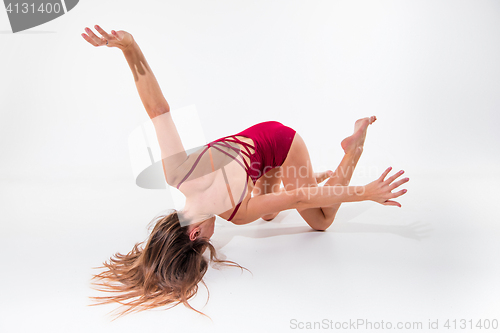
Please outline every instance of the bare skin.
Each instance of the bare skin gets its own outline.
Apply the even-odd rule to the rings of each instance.
[[[352,154],[359,150],[363,149],[365,139],[368,126],[372,124],[376,121],[376,116],[371,116],[373,117],[362,118],[356,121],[354,128],[354,133],[350,136],[344,139],[341,143],[341,145],[345,153],[347,154],[351,153]]]
[[[215,226],[215,216],[211,218],[201,222],[189,225],[187,233],[189,234],[190,238],[192,241],[198,239],[196,238],[201,238],[210,239],[214,232]]]
[[[364,186],[348,186],[355,168],[362,152],[368,126],[377,118],[373,116],[356,120],[353,134],[341,142],[345,155],[334,173],[330,170],[319,173],[313,173],[307,148],[301,136],[296,132],[287,157],[282,166],[271,170],[258,180],[255,186],[249,181],[248,192],[232,222],[236,224],[247,224],[261,217],[267,220],[274,218],[281,210],[296,209],[308,224],[315,230],[325,230],[331,225],[342,202],[349,202],[369,200],[385,205],[402,207],[393,199],[405,194],[406,190],[393,191],[410,179],[398,179],[403,173],[403,170],[386,179],[392,168],[389,168],[376,180]],[[162,162],[165,156],[179,156],[178,161],[186,160],[186,154],[174,123],[170,115],[170,108],[162,93],[157,81],[141,50],[131,35],[124,31],[113,31],[109,34],[96,24],[95,28],[103,37],[99,37],[88,28],[82,36],[87,42],[96,47],[103,46],[118,48],[122,51],[131,69],[140,98],[148,114],[155,125],[162,154]],[[231,214],[233,209],[223,212],[212,212],[205,202],[210,202],[212,206],[216,205],[219,197],[227,199],[227,195],[211,184],[197,184],[206,180],[201,179],[192,181],[205,189],[203,193],[193,191],[198,198],[205,193],[205,200],[193,200],[186,194],[186,203],[190,202],[191,216],[204,216],[205,220],[188,226],[188,233],[192,241],[198,238],[210,238],[213,233],[215,217],[206,219],[207,214],[215,214],[227,219]],[[171,177],[169,170],[176,169],[178,165],[164,165],[165,176],[168,184]],[[241,185],[244,176],[240,173],[229,180]],[[298,174],[294,171],[305,169],[306,173]],[[317,185],[326,179],[324,186]],[[283,189],[278,188],[282,181]]]
[[[340,185],[345,186],[349,185],[352,175],[362,153],[368,127],[376,121],[376,116],[358,119],[355,123],[353,134],[342,141],[341,145],[345,153],[344,157],[334,173],[329,170],[322,173],[314,173],[312,176],[308,175],[302,179],[291,177],[287,181],[287,188],[292,189],[303,186],[318,186],[317,184],[329,178],[323,186],[333,186]],[[331,224],[341,204],[340,203],[325,207],[318,209],[311,209],[300,212],[304,218],[314,229],[321,230],[326,230]],[[301,147],[291,150],[289,154],[301,154],[298,156],[292,156],[291,159],[298,160],[300,164],[308,166],[310,163],[309,155],[306,147],[302,140],[298,140],[296,144]],[[269,221],[276,217],[280,212],[262,216],[263,219]],[[267,178],[266,181],[270,184],[276,183],[277,179]],[[270,193],[265,187],[262,194]],[[314,183],[309,182],[311,178],[315,179]],[[274,187],[276,192],[280,190],[276,187]],[[286,168],[286,160],[283,168]],[[259,185],[263,187],[266,185]]]

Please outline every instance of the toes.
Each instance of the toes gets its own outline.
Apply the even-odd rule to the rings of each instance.
[[[334,172],[330,170],[328,170],[324,172],[319,172],[314,174],[314,176],[316,180],[317,183],[321,183],[322,182],[328,178],[329,178],[334,176]]]

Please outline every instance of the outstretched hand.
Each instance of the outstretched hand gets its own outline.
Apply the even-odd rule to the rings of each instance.
[[[103,37],[98,37],[92,30],[87,27],[84,29],[87,34],[83,33],[81,34],[84,39],[92,45],[96,47],[105,45],[109,47],[116,47],[123,50],[130,46],[134,42],[133,36],[129,33],[125,31],[120,30],[120,31],[111,30],[111,35],[104,31],[100,26],[96,25],[94,26],[98,33]]]
[[[368,199],[379,203],[384,205],[388,205],[401,207],[400,203],[390,199],[399,197],[408,191],[404,189],[394,193],[391,192],[400,186],[405,183],[409,181],[409,178],[401,179],[395,182],[396,179],[401,176],[405,172],[402,170],[387,179],[385,179],[393,167],[390,167],[384,171],[384,172],[378,179],[372,182],[365,186],[366,192]]]

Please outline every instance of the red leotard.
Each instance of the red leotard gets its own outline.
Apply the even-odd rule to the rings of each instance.
[[[226,151],[222,150],[218,146],[229,148],[238,154],[241,152],[249,158],[250,164],[243,158],[244,165],[235,158],[236,161],[245,169],[247,176],[251,178],[254,184],[270,169],[281,166],[284,162],[287,156],[295,134],[295,130],[275,121],[269,121],[257,124],[250,127],[237,134],[221,138],[211,142],[207,146],[202,152],[194,164],[190,171],[178,185],[177,188],[187,179],[194,169],[202,155],[211,147],[229,155]],[[237,204],[228,220],[230,222],[238,210],[246,191],[246,182],[245,187]],[[237,136],[247,137],[253,140],[255,147],[238,139]],[[242,145],[244,149],[240,150],[229,144],[230,142]],[[223,168],[222,171],[227,185],[228,183],[227,178]],[[250,151],[251,147],[254,151],[253,155]]]

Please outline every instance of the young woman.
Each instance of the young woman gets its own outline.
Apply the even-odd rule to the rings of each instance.
[[[194,295],[208,267],[208,261],[202,256],[207,247],[210,252],[210,260],[240,267],[235,263],[217,259],[210,238],[214,232],[215,215],[239,225],[249,223],[258,219],[271,220],[284,210],[295,208],[313,230],[324,231],[331,225],[342,202],[371,200],[384,205],[401,206],[394,198],[401,197],[407,190],[392,192],[410,179],[399,179],[403,170],[387,178],[391,168],[386,169],[378,179],[364,186],[348,186],[355,167],[361,155],[368,126],[376,120],[374,116],[356,120],[353,134],[340,142],[345,154],[335,172],[313,173],[307,148],[301,136],[292,129],[278,122],[266,122],[255,125],[235,135],[218,139],[188,154],[183,147],[178,133],[169,112],[169,106],[144,56],[132,35],[124,31],[113,31],[109,34],[96,25],[100,38],[87,27],[82,35],[85,40],[94,46],[116,47],[122,51],[132,71],[138,92],[143,104],[155,127],[162,154],[162,162],[167,183],[178,188],[187,197],[184,209],[158,218],[145,246],[138,244],[126,255],[117,254],[103,265],[107,270],[95,276],[105,288],[101,291],[116,292],[113,296],[91,297],[101,303],[117,302],[128,307],[122,314],[164,305],[174,306],[181,303],[194,310],[187,301]],[[328,178],[323,187],[317,185]]]

